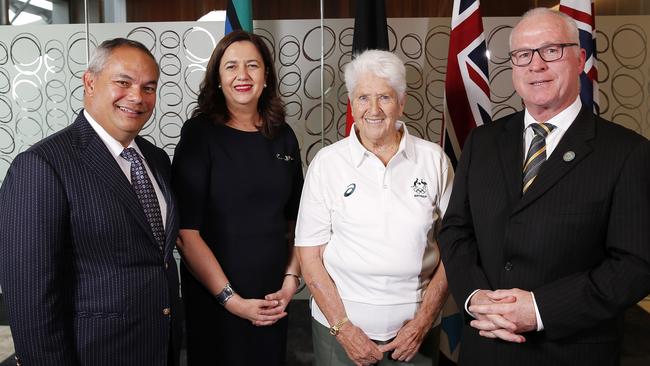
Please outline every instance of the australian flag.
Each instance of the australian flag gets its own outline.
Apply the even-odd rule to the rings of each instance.
[[[580,94],[583,105],[593,109],[594,113],[599,114],[598,97],[597,70],[595,20],[594,4],[593,0],[561,0],[560,5],[560,11],[568,15],[576,21],[579,31],[580,45],[586,52],[586,61],[583,73],[581,75],[581,90]]]
[[[447,134],[444,145],[447,153],[452,160],[460,156],[460,152],[466,139],[472,128],[487,123],[491,121],[491,109],[488,67],[488,57],[480,10],[479,0],[454,0],[445,85],[445,97],[447,113],[445,123]]]
[[[454,0],[445,84],[445,96],[446,112],[444,126],[446,132],[443,144],[445,151],[453,164],[458,160],[464,143],[470,132],[474,127],[490,122],[492,111],[490,97],[487,49],[480,10],[480,4],[478,0]],[[442,320],[441,351],[452,360],[457,360],[460,344],[460,336],[463,322],[454,299],[450,296],[443,309]]]
[[[253,32],[252,13],[252,0],[228,0],[226,14],[226,18],[224,34],[227,34],[234,30],[244,30],[249,32]]]

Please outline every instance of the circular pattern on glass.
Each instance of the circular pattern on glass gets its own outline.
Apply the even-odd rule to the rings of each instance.
[[[40,42],[36,36],[30,33],[21,33],[14,37],[10,46],[10,58],[13,65],[19,72],[21,74],[33,75],[39,71],[42,65],[42,50]]]
[[[12,104],[10,100],[4,95],[0,93],[0,123],[8,123],[12,121],[13,117],[13,113]]]
[[[321,98],[321,94],[320,65],[313,68],[306,74],[304,82],[303,91],[304,95],[309,99],[315,100]],[[335,78],[334,74],[335,74],[333,67],[328,64],[324,64],[324,90],[328,90],[334,86]]]
[[[67,96],[67,91],[64,82],[60,80],[56,79],[52,79],[46,83],[45,88],[45,94],[47,100],[55,103],[64,103]]]
[[[295,66],[296,62],[299,60],[301,47],[300,46],[300,42],[295,36],[291,35],[287,35],[280,40],[279,53],[279,61],[282,66]]]
[[[126,38],[137,41],[141,43],[148,48],[151,53],[154,53],[157,41],[157,37],[155,32],[151,28],[142,26],[141,27],[137,27],[133,29],[127,34]]]
[[[64,71],[65,65],[64,45],[58,40],[49,40],[45,45],[45,50],[44,55],[45,65],[47,72],[52,74],[56,74],[60,73]]]
[[[612,36],[612,53],[616,60],[624,67],[630,69],[635,69],[640,67],[645,64],[647,53],[647,37],[644,30],[638,24],[625,24],[617,29]]]
[[[55,108],[51,108],[53,109],[48,109],[45,117],[45,121],[48,128],[48,134],[58,131],[64,128],[69,125],[70,121],[69,117],[65,111],[61,109]]]
[[[280,96],[285,98],[297,94],[300,89],[302,82],[301,75],[301,71],[299,67],[295,64],[287,67],[283,66],[278,70],[278,82],[279,92]]]
[[[170,30],[166,30],[160,34],[159,39],[160,45],[162,49],[168,51],[175,50],[178,52],[180,48],[181,41],[180,36],[177,32]]]
[[[159,63],[161,74],[167,76],[172,77],[176,76],[180,76],[182,67],[182,63],[178,56],[172,53],[166,53],[160,58]]]
[[[14,152],[15,146],[15,140],[12,131],[6,126],[0,125],[0,153],[5,154],[10,154]]]
[[[25,75],[25,78],[15,80],[13,85],[12,96],[15,102],[22,111],[33,112],[39,110],[43,103],[43,100],[41,80],[36,76],[31,76]]]
[[[320,61],[321,57],[321,48],[320,27],[315,27],[307,31],[303,39],[303,56],[309,61]],[[332,55],[336,44],[336,37],[334,31],[329,26],[324,26],[325,33],[323,37],[324,51],[324,58],[326,59]]]
[[[67,61],[68,69],[73,76],[79,79],[81,78],[86,69],[86,57],[87,51],[86,47],[87,39],[84,31],[74,32],[69,38],[66,45],[67,55]],[[97,45],[97,41],[91,33],[90,35],[90,53],[91,55]]]
[[[409,33],[402,38],[400,42],[400,47],[405,56],[411,59],[417,59],[421,56],[423,51],[422,42],[421,38],[417,34],[413,33]]]
[[[202,64],[208,62],[211,55],[212,51],[216,46],[216,41],[212,34],[206,29],[199,27],[193,27],[188,29],[183,33],[182,40],[182,46],[184,55],[190,62]]]
[[[4,43],[5,42],[0,41],[0,65],[2,65],[6,64],[9,59],[9,53],[7,47]]]
[[[182,110],[183,96],[183,92],[181,88],[178,84],[174,82],[169,81],[164,83],[160,86],[159,93],[160,98],[158,103],[161,105],[162,110],[167,111],[171,110],[179,114]]]

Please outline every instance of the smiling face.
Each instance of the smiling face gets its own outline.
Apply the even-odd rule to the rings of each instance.
[[[87,70],[83,77],[84,87],[84,108],[110,135],[126,147],[132,141],[152,115],[155,107],[158,70],[155,61],[141,50],[126,45],[113,49],[101,71],[94,73]]]
[[[513,84],[517,92],[522,98],[527,109],[537,121],[543,122],[553,117],[573,103],[579,94],[579,76],[584,67],[585,59],[585,51],[578,47],[566,47],[562,58],[552,62],[544,62],[536,52],[528,66],[512,66],[512,74]],[[571,37],[571,33],[564,21],[556,15],[545,13],[524,18],[513,30],[511,38],[511,51],[522,49],[536,49],[545,45],[576,42]]]
[[[243,109],[255,110],[264,87],[266,72],[265,66],[261,55],[253,43],[246,41],[239,41],[231,44],[225,51],[219,65],[219,73],[220,83],[225,99],[228,110]]]
[[[352,113],[355,122],[355,126],[358,130],[361,143],[368,148],[367,144],[378,145],[393,142],[398,133],[395,127],[395,123],[402,114],[404,107],[404,100],[400,100],[396,91],[389,85],[385,79],[376,76],[371,73],[364,73],[358,80],[351,100],[352,108]]]

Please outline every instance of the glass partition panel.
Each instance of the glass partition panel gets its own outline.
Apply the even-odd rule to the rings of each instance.
[[[70,124],[77,112],[81,109],[83,93],[81,86],[81,76],[86,67],[86,43],[85,28],[83,24],[83,5],[80,1],[46,0],[0,0],[1,18],[6,25],[1,25],[0,38],[0,182],[2,181],[13,158],[19,153],[43,138]]]

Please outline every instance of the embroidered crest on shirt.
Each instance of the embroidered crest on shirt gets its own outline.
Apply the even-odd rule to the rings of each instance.
[[[428,196],[427,183],[421,178],[416,178],[412,186],[410,187],[412,188],[414,193],[414,197],[416,197],[427,198]]]

